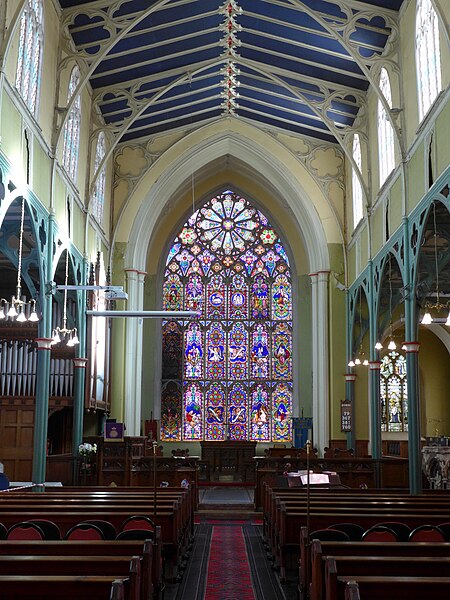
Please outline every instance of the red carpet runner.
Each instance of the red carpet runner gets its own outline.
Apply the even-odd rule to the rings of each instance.
[[[242,530],[242,526],[239,522],[231,524],[225,522],[213,526],[211,545],[207,574],[205,600],[255,600],[245,542]]]

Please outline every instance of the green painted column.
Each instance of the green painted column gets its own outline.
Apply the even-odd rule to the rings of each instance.
[[[369,272],[369,296],[368,300],[369,308],[369,342],[370,346],[369,377],[369,396],[371,415],[371,425],[370,429],[372,454],[373,459],[380,459],[382,455],[381,422],[380,389],[380,369],[379,354],[375,347],[377,332],[377,319],[374,284],[373,269],[373,263],[370,259],[368,264]]]
[[[37,484],[45,483],[47,448],[49,383],[50,371],[51,337],[36,338],[38,348],[37,361],[36,384],[35,418],[34,427],[32,477],[33,482]]]
[[[42,322],[40,326],[40,337],[36,339],[38,347],[36,382],[35,416],[33,446],[32,478],[34,483],[41,484],[45,482],[46,470],[49,394],[50,364],[52,320],[52,296],[41,290],[42,314]],[[48,227],[46,266],[44,277],[47,282],[52,281],[53,253],[53,244],[55,217],[53,212],[49,214]]]
[[[418,351],[420,345],[417,340],[417,313],[410,263],[413,259],[408,243],[409,237],[409,226],[407,217],[403,217],[403,235],[405,242],[404,287],[408,292],[404,300],[405,312],[405,338],[407,378],[408,406],[408,448],[409,470],[409,486],[411,494],[418,494],[422,492],[422,472],[421,441],[419,384]]]
[[[381,362],[376,360],[369,362],[369,390],[371,410],[371,430],[372,452],[373,458],[381,458],[382,451],[381,444],[381,417],[380,394],[380,374]]]
[[[422,491],[422,468],[420,420],[419,386],[418,371],[418,362],[419,342],[410,342],[406,341],[404,344],[406,351],[407,384],[408,396],[408,449],[409,471],[409,486],[411,494],[420,494]]]
[[[72,441],[73,445],[72,449],[73,459],[73,482],[76,483],[78,475],[78,465],[77,461],[79,445],[82,443],[83,433],[84,402],[85,394],[85,376],[88,359],[83,357],[78,357],[73,359],[74,371],[74,394],[73,417],[73,437]]]

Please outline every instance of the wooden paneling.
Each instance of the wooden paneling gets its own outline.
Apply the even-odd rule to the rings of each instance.
[[[0,399],[0,436],[1,458],[4,465],[5,471],[11,481],[30,481],[32,472],[33,443],[34,421],[34,398],[18,398],[4,397]]]

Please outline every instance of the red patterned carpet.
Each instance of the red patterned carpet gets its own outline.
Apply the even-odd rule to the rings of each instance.
[[[213,528],[207,574],[205,600],[256,600],[252,580],[245,541],[241,522],[215,524]]]

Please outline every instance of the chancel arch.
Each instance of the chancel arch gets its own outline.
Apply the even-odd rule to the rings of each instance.
[[[256,197],[261,193],[263,211],[267,205],[268,219],[273,215],[286,228],[285,237],[302,264],[300,272],[307,276],[310,296],[308,326],[311,330],[311,339],[307,349],[308,357],[305,363],[311,366],[313,374],[305,384],[309,389],[310,404],[315,415],[315,440],[318,446],[325,445],[328,433],[328,412],[326,406],[328,383],[328,362],[319,358],[327,355],[327,293],[329,265],[328,243],[339,243],[341,234],[338,221],[323,192],[299,162],[281,144],[275,144],[269,136],[267,148],[253,144],[244,136],[228,134],[204,140],[176,157],[173,163],[158,178],[134,215],[129,233],[125,231],[133,211],[133,198],[130,199],[121,216],[116,234],[116,242],[125,235],[129,239],[124,260],[129,286],[129,308],[134,310],[143,309],[144,297],[148,308],[162,305],[162,293],[158,296],[158,290],[162,289],[162,273],[157,274],[164,260],[160,249],[167,247],[189,215],[191,204],[219,185],[233,186],[233,178],[246,183],[237,186]],[[140,374],[130,375],[136,369],[128,369],[125,382],[125,397],[138,398],[131,406],[125,407],[125,413],[136,428],[140,424],[142,385]],[[136,345],[136,334],[143,325],[129,322],[127,327],[133,363],[140,364],[143,359],[142,344]],[[146,385],[158,399],[161,391],[160,379],[155,376],[152,383]],[[288,165],[295,160],[299,178],[294,181]],[[153,406],[153,417],[160,418],[160,408],[156,402]],[[315,190],[314,200],[306,193],[303,184]],[[156,372],[161,370],[160,359],[156,358],[152,368]],[[142,184],[138,184],[135,193],[142,192]],[[311,315],[318,325],[311,327]],[[294,300],[294,316],[299,309]],[[297,342],[294,323],[294,349]],[[294,417],[299,405],[293,404]],[[286,163],[281,160],[286,154]],[[294,374],[294,389],[297,387]]]

